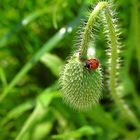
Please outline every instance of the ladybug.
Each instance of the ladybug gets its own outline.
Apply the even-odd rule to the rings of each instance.
[[[98,68],[99,64],[99,60],[95,58],[94,59],[90,59],[86,61],[85,68],[90,70],[94,70]]]

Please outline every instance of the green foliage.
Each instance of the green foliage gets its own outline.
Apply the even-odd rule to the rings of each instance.
[[[133,117],[129,119],[125,112],[121,114],[119,109],[110,98],[110,93],[105,83],[103,90],[103,97],[100,103],[93,107],[91,111],[84,113],[74,111],[65,105],[62,100],[58,85],[58,78],[60,70],[63,65],[66,58],[73,49],[73,41],[76,35],[76,27],[79,27],[79,24],[83,17],[87,16],[87,9],[90,9],[91,5],[96,5],[98,1],[92,0],[69,0],[65,1],[61,0],[44,0],[26,1],[24,0],[16,1],[5,0],[0,2],[0,29],[0,107],[0,140],[9,140],[11,139],[24,140],[77,139],[85,139],[90,140],[94,139],[101,140],[107,139],[108,140],[122,139],[133,140],[140,138],[140,130],[139,126],[140,120],[140,95],[139,93],[140,73],[139,69],[140,65],[140,44],[139,39],[140,35],[139,0],[130,0],[126,1],[118,0],[114,2],[116,8],[118,13],[119,22],[122,26],[121,42],[122,40],[124,45],[122,56],[123,60],[123,67],[119,70],[120,74],[120,79],[117,93],[125,102],[125,107],[131,110],[130,115],[133,114],[137,121]],[[106,73],[105,69],[109,67],[106,63],[107,59],[105,53],[104,53],[106,41],[102,35],[103,27],[101,24],[98,33],[98,37],[95,36],[94,47],[97,56],[98,56],[103,67],[103,72]]]

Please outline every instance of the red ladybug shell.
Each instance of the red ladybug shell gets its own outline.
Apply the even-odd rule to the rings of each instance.
[[[90,70],[94,70],[98,68],[99,64],[99,59],[98,61],[95,57],[94,59],[90,59],[86,61],[85,67]]]

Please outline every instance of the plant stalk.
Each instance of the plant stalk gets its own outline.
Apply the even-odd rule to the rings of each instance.
[[[111,48],[111,53],[110,57],[111,61],[109,71],[110,75],[109,76],[109,86],[111,94],[111,95],[114,101],[122,113],[126,115],[124,116],[127,116],[128,120],[132,122],[136,127],[140,127],[139,122],[136,116],[135,115],[120,97],[117,93],[116,84],[116,78],[117,68],[118,62],[117,64],[118,54],[118,37],[116,32],[114,23],[113,22],[113,18],[110,11],[108,2],[99,2],[90,15],[87,23],[85,27],[82,40],[81,45],[79,56],[79,58],[81,61],[85,61],[87,58],[88,43],[89,43],[92,30],[93,27],[95,23],[96,19],[100,12],[104,10],[105,18],[107,22],[107,26],[109,31],[108,34]]]
[[[108,3],[106,2],[99,2],[96,7],[95,7],[93,11],[90,15],[88,21],[84,30],[83,37],[81,44],[80,56],[79,56],[81,61],[83,61],[87,59],[87,55],[88,45],[90,38],[91,32],[95,22],[96,18],[102,10],[106,7],[107,7]]]

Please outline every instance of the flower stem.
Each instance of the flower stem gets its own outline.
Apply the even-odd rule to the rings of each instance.
[[[90,38],[91,32],[95,22],[95,20],[99,13],[106,7],[107,7],[108,3],[106,2],[99,2],[96,7],[95,7],[93,11],[90,15],[88,21],[84,30],[83,37],[81,44],[80,56],[80,60],[82,61],[87,59],[87,55],[88,45]]]
[[[106,19],[109,32],[108,37],[109,35],[110,41],[111,54],[110,58],[111,62],[110,67],[109,84],[110,90],[112,97],[116,104],[124,115],[128,117],[129,119],[136,127],[140,127],[140,126],[139,122],[137,118],[127,105],[121,98],[118,94],[116,88],[116,80],[117,66],[118,52],[117,54],[118,46],[118,39],[117,35],[115,31],[115,27],[113,22],[112,19],[112,15],[110,13],[109,9],[107,8],[106,7],[105,16]]]
[[[81,45],[79,56],[79,58],[81,61],[85,61],[87,58],[88,43],[89,43],[92,30],[92,29],[94,26],[96,19],[98,16],[100,12],[104,10],[104,14],[106,22],[106,25],[108,29],[107,36],[108,36],[107,38],[110,43],[110,48],[111,54],[109,57],[110,61],[109,70],[110,75],[109,76],[109,86],[112,98],[120,110],[136,127],[140,127],[139,121],[135,115],[120,97],[117,92],[116,85],[116,74],[118,70],[117,68],[118,64],[117,59],[118,61],[118,48],[119,50],[118,36],[116,30],[115,23],[113,22],[113,18],[111,13],[109,4],[110,3],[102,1],[104,2],[99,2],[90,15],[84,30]]]

